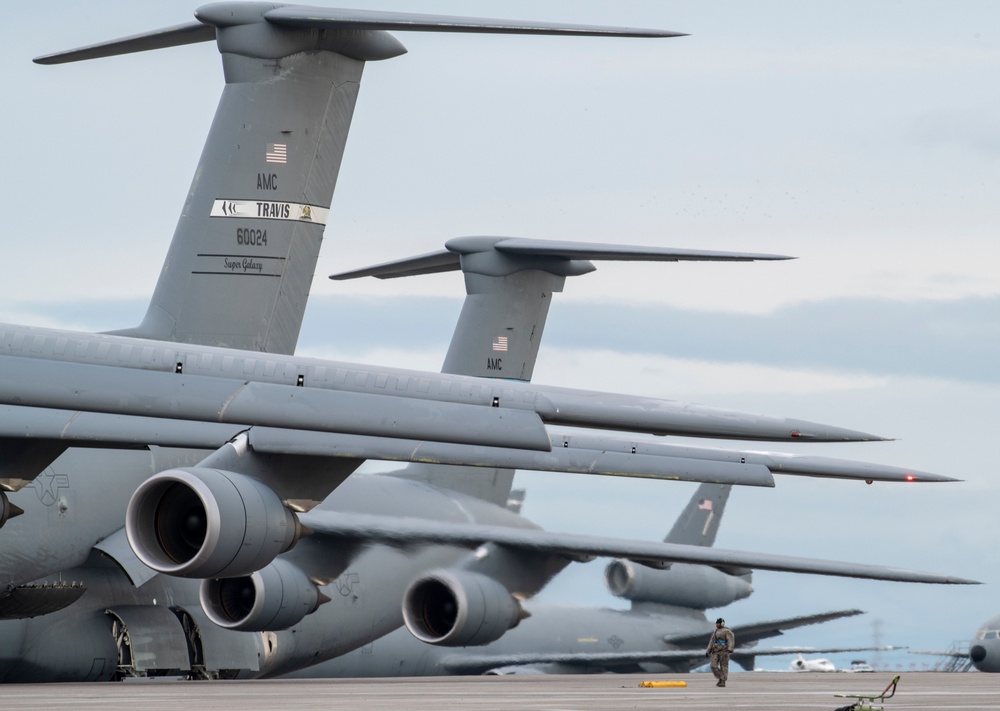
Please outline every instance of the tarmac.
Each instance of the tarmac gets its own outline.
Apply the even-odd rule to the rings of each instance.
[[[287,711],[310,709],[365,711],[440,711],[444,709],[546,711],[650,709],[778,709],[782,711],[833,710],[850,704],[852,699],[836,698],[833,694],[853,691],[879,693],[891,680],[893,673],[787,673],[733,673],[726,688],[718,688],[710,674],[668,675],[614,675],[394,678],[388,679],[216,681],[198,682],[166,681],[137,681],[120,683],[6,684],[0,688],[0,709],[38,709],[184,711],[231,709],[245,711],[260,709]],[[920,709],[1000,709],[1000,674],[968,673],[902,672],[896,696],[884,702],[886,711]],[[643,680],[674,680],[688,682],[684,688],[640,688]]]

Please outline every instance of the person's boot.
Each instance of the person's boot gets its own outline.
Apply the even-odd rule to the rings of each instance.
[[[725,687],[726,685],[725,681],[720,680],[717,682],[717,686],[720,687]]]

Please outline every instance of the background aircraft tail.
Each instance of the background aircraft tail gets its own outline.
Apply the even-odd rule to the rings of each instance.
[[[713,546],[732,487],[728,485],[702,484],[698,488],[674,524],[664,541],[670,543],[705,546],[709,547]]]
[[[702,612],[708,609],[722,607],[752,594],[750,570],[724,570],[698,565],[676,563],[663,570],[654,569],[628,560],[616,559],[606,567],[605,578],[611,594],[631,601],[632,609],[658,613],[669,612],[673,607]],[[666,537],[664,542],[711,547],[714,543],[731,486],[705,483],[698,487]]]
[[[344,280],[368,276],[384,279],[463,270],[467,294],[441,372],[524,381],[531,379],[553,294],[562,291],[566,276],[582,275],[597,269],[590,260],[658,261],[746,261],[788,259],[778,255],[507,238],[503,237],[475,236],[449,239],[444,250],[333,275],[331,279]],[[505,505],[513,478],[514,470],[465,468],[459,471],[414,463],[398,474],[455,490]]]
[[[527,381],[531,379],[553,293],[562,291],[566,276],[584,275],[597,269],[591,260],[640,261],[751,261],[791,259],[782,255],[556,241],[488,236],[471,236],[448,240],[444,250],[333,275],[330,279],[341,280],[370,276],[385,279],[461,270],[464,275],[467,294],[442,370],[448,373]]]

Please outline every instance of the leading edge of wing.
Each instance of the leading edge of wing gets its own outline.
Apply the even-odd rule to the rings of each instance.
[[[981,584],[977,581],[953,576],[893,567],[739,551],[669,543],[618,539],[467,523],[441,522],[422,519],[315,510],[301,516],[302,523],[318,534],[352,539],[365,538],[370,542],[399,546],[434,543],[475,548],[488,542],[538,553],[562,556],[576,560],[597,557],[627,558],[641,564],[658,567],[677,562],[709,565],[722,569],[750,569],[903,582],[937,584]]]
[[[361,10],[295,5],[277,6],[263,13],[264,19],[273,24],[287,27],[313,29],[331,29],[505,34],[624,37],[639,38],[666,38],[686,36],[685,33],[656,29],[568,23],[543,22],[424,14],[404,12]],[[199,19],[207,17],[206,7],[198,10]]]

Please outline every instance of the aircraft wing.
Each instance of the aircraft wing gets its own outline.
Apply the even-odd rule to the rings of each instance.
[[[618,539],[497,526],[319,510],[315,509],[301,515],[301,523],[317,534],[347,540],[363,539],[369,542],[404,547],[422,544],[454,545],[474,549],[488,542],[528,552],[562,556],[575,561],[590,560],[596,557],[624,558],[653,567],[663,567],[676,562],[710,565],[725,571],[753,569],[894,581],[945,584],[978,584],[978,582],[958,577],[891,567],[737,551],[700,546]]]
[[[5,377],[0,380],[0,403],[48,408],[231,424],[254,424],[295,429],[502,446],[547,451],[552,447],[539,415],[532,410],[492,407],[317,388],[298,387],[220,377],[186,375],[54,361],[12,358],[5,360]]]
[[[706,662],[703,644],[699,648],[648,650],[625,652],[573,652],[557,653],[541,651],[505,654],[479,654],[465,649],[461,654],[449,655],[442,660],[442,665],[453,673],[472,673],[505,667],[553,664],[594,668],[619,666],[643,663],[669,663],[687,662],[692,668]],[[899,649],[898,647],[853,647],[835,648],[789,647],[758,650],[752,647],[737,647],[732,654],[732,658],[802,653],[807,654],[825,654],[845,652]],[[702,636],[707,640],[707,634]]]
[[[787,630],[863,614],[865,612],[856,608],[817,614],[739,625],[730,625],[732,630],[741,644],[745,645],[752,642],[762,639],[780,636]],[[664,642],[680,647],[693,647],[704,646],[705,634],[681,636],[664,636]]]
[[[886,481],[953,481],[949,477],[896,467],[829,458],[670,444],[617,437],[550,433],[548,451],[442,442],[393,436],[377,436],[251,426],[235,422],[202,422],[18,406],[0,406],[0,488],[14,492],[26,485],[69,446],[133,449],[151,446],[215,449],[247,430],[252,448],[260,453],[503,468],[773,487],[772,473]]]
[[[217,422],[240,422],[249,424],[406,437],[408,432],[429,431],[428,440],[461,441],[544,449],[542,424],[667,435],[791,442],[874,441],[885,439],[865,432],[789,418],[754,414],[655,398],[537,385],[529,383],[352,364],[247,351],[98,334],[71,334],[65,331],[0,325],[0,353],[3,357],[3,376],[0,380],[0,404],[18,405]],[[130,357],[142,343],[139,357]]]

